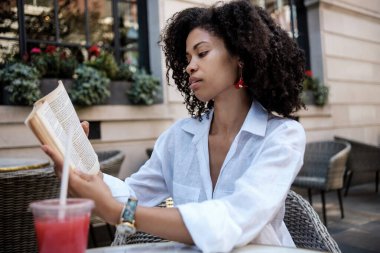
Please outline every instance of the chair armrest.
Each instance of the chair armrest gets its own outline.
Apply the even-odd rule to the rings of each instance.
[[[336,154],[332,157],[331,158],[329,164],[329,171],[327,176],[328,178],[327,183],[328,181],[327,189],[339,189],[343,187],[343,179],[349,154],[351,149],[351,145],[348,143],[346,143],[347,145],[348,146]]]

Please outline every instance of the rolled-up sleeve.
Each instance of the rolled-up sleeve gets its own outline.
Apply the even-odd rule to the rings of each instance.
[[[233,193],[218,199],[208,200],[201,203],[189,203],[178,206],[180,212],[185,224],[189,231],[195,244],[204,252],[226,252],[231,250],[235,247],[245,245],[252,241],[276,245],[281,245],[281,229],[274,228],[271,224],[281,224],[283,216],[278,215],[284,206],[284,202],[292,182],[302,166],[305,143],[305,136],[303,128],[296,122],[287,122],[274,131],[270,133],[258,154],[254,157],[250,166],[245,172],[235,183],[235,189]],[[274,238],[265,238],[266,235]]]
[[[132,189],[123,181],[118,178],[109,175],[104,173],[103,176],[103,180],[107,185],[110,189],[113,197],[117,199],[119,202],[123,202],[123,203],[127,202],[129,196],[135,196],[135,195]]]

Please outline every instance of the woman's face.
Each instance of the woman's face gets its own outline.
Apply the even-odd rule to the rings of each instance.
[[[190,88],[198,99],[204,102],[214,99],[219,95],[230,92],[235,89],[233,84],[237,81],[239,72],[238,65],[238,57],[230,55],[225,46],[223,40],[211,34],[207,31],[199,28],[196,28],[189,33],[186,42],[186,55],[188,63],[186,70],[190,77],[189,82]]]

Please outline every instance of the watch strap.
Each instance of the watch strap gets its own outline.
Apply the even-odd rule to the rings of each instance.
[[[135,198],[130,197],[126,203],[125,204],[121,213],[120,222],[117,226],[117,229],[119,233],[128,235],[133,234],[136,232],[135,223],[134,216],[135,218],[135,213],[137,206],[137,199]]]
[[[137,201],[138,202],[136,198],[131,198],[131,196],[125,204],[123,210],[121,214],[121,222],[129,222],[133,224],[134,222],[135,213],[137,205]]]

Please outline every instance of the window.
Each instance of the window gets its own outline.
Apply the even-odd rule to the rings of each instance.
[[[307,11],[303,0],[250,0],[255,4],[264,8],[271,16],[282,28],[288,32],[290,37],[297,41],[298,45],[304,50],[306,58],[306,69],[310,69],[309,44],[308,40],[307,17]]]
[[[37,47],[43,48],[51,45],[69,48],[75,51],[85,53],[86,49],[93,45],[97,45],[113,53],[118,63],[124,62],[139,65],[149,71],[149,55],[147,43],[140,43],[147,40],[146,0],[22,0],[3,0],[0,4],[0,61],[4,61],[7,55],[18,53],[22,55],[29,53],[32,48]]]
[[[19,52],[18,45],[19,36],[18,33],[18,21],[17,6],[15,2],[10,0],[0,1],[0,59],[2,60],[9,55],[15,54]]]

